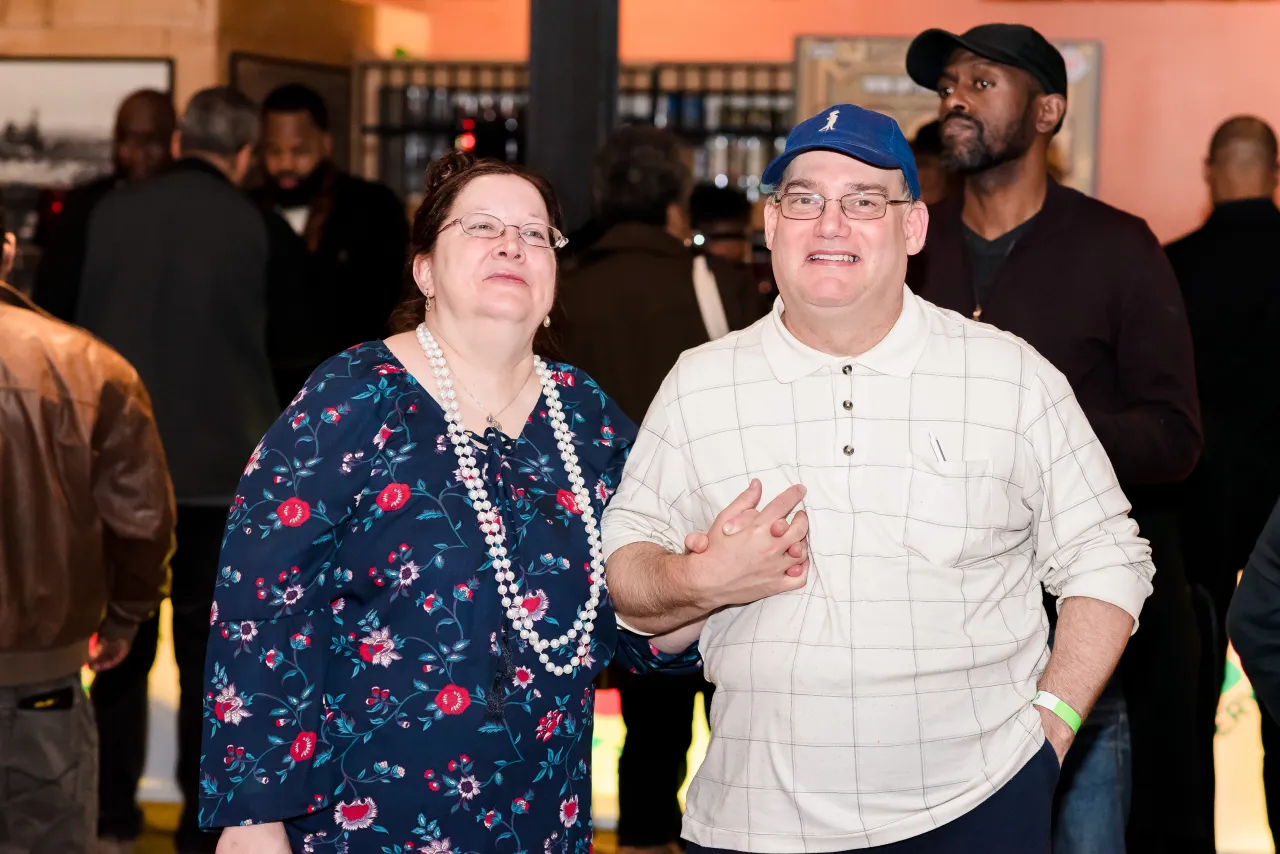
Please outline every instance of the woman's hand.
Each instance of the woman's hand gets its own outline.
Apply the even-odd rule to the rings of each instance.
[[[276,822],[262,825],[228,827],[223,830],[217,848],[217,854],[292,854],[283,823]]]

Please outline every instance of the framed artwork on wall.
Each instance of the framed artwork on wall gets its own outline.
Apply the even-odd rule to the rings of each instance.
[[[111,172],[115,114],[121,102],[129,95],[144,88],[172,93],[175,67],[171,58],[67,57],[0,57],[0,190],[8,229],[17,235],[20,252],[12,283],[24,287],[38,260],[38,243],[43,226],[59,212],[63,194],[73,187]]]
[[[352,132],[352,71],[350,67],[319,64],[257,54],[236,52],[230,55],[229,84],[259,104],[278,86],[293,83],[301,83],[315,90],[324,98],[330,114],[330,128],[333,138],[333,161],[344,170],[350,169]]]
[[[801,36],[796,43],[797,119],[808,117],[834,103],[851,103],[890,115],[897,120],[910,140],[919,128],[938,117],[939,101],[937,94],[918,86],[907,75],[904,62],[911,37],[854,36],[838,37]],[[1096,192],[1102,46],[1098,41],[1054,41],[1065,58],[1069,78],[1068,108],[1064,126],[1055,139],[1050,155],[1051,167],[1063,183],[1088,194]]]

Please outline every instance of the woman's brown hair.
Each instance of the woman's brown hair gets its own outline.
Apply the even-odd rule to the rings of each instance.
[[[562,214],[554,190],[545,179],[522,166],[489,159],[478,159],[469,153],[454,150],[431,162],[425,174],[425,196],[415,214],[412,228],[404,297],[390,316],[389,327],[392,334],[414,330],[424,318],[426,299],[414,280],[413,267],[417,258],[433,250],[458,196],[471,181],[486,175],[508,175],[525,179],[539,192],[546,206],[551,225],[563,231]]]

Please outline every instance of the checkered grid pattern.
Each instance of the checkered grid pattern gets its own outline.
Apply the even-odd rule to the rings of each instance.
[[[838,359],[804,347],[781,324],[781,306],[755,326],[684,354],[654,400],[603,524],[606,554],[641,540],[679,551],[686,533],[708,529],[717,513],[758,477],[767,501],[793,483],[805,483],[812,566],[805,589],[714,614],[700,637],[708,676],[716,685],[709,753],[689,792],[684,836],[706,846],[753,852],[825,852],[881,845],[921,834],[974,808],[1021,769],[1043,742],[1038,714],[1029,704],[1048,657],[1041,586],[1058,595],[1100,598],[1137,616],[1155,572],[1110,464],[1063,376],[1020,339],[934,306],[904,290],[904,311],[884,342],[857,359]]]

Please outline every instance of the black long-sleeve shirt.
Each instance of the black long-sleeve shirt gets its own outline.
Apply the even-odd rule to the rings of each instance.
[[[1203,444],[1190,332],[1178,283],[1160,244],[1144,221],[1051,181],[1043,208],[1014,246],[985,295],[980,319],[1024,338],[1066,376],[1125,487],[1174,483],[1184,479],[1195,466]],[[955,196],[933,208],[925,251],[911,262],[907,283],[924,298],[970,317],[978,305],[961,218],[962,198]]]
[[[1277,504],[1253,551],[1234,596],[1228,617],[1228,633],[1255,692],[1274,718],[1280,719],[1280,503]]]

